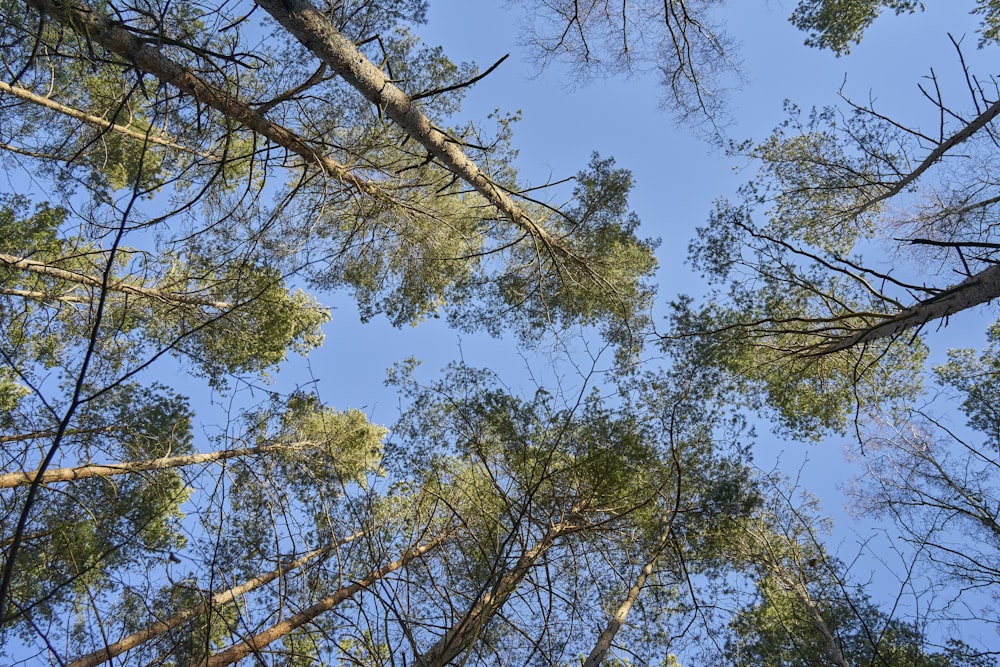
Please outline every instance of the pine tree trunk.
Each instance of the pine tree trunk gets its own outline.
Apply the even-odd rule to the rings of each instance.
[[[127,294],[133,294],[168,303],[209,307],[219,310],[228,310],[231,306],[229,302],[218,301],[185,294],[172,293],[157,289],[133,285],[119,281],[109,281],[106,286],[103,279],[64,269],[31,259],[0,253],[0,266],[45,276],[81,285]],[[26,292],[20,296],[36,297],[36,293]]]
[[[49,469],[42,473],[39,479],[40,483],[66,482],[89,478],[111,476],[176,468],[237,458],[302,447],[311,444],[307,442],[286,443],[250,448],[236,449],[160,458],[151,460],[104,464],[90,464],[74,467]],[[30,485],[39,475],[33,472],[0,473],[0,489]]]
[[[514,591],[531,569],[549,549],[559,537],[579,529],[572,523],[583,509],[583,505],[572,508],[564,520],[552,526],[535,546],[521,554],[516,564],[504,574],[490,590],[483,593],[474,603],[467,613],[455,624],[428,650],[415,658],[415,664],[421,667],[442,667],[453,660],[474,642],[484,624],[488,622]]]
[[[671,517],[649,559],[638,575],[635,583],[629,590],[624,600],[599,636],[590,654],[581,667],[599,667],[610,647],[618,631],[624,624],[628,615],[639,596],[648,578],[652,573],[659,558],[668,545],[675,513]]]
[[[255,0],[256,4],[263,8],[307,48],[384,113],[411,137],[422,144],[429,154],[471,186],[513,223],[536,239],[547,251],[572,259],[571,253],[556,239],[532,219],[464,153],[460,146],[439,129],[419,109],[405,92],[395,85],[348,39],[336,29],[332,22],[307,0]]]
[[[274,570],[212,596],[203,602],[188,608],[166,619],[159,620],[143,629],[131,634],[104,648],[76,659],[66,665],[66,667],[95,667],[116,657],[122,653],[188,622],[215,607],[235,601],[240,596],[249,592],[326,555],[335,549],[363,535],[363,532],[358,532],[330,545],[308,552],[301,557]]]
[[[149,74],[165,84],[172,86],[302,158],[306,163],[315,165],[334,178],[366,195],[391,204],[399,203],[377,183],[357,177],[349,168],[322,154],[305,139],[282,125],[269,120],[254,107],[200,77],[194,72],[166,56],[153,46],[146,44],[119,24],[81,0],[25,0],[28,5],[84,38],[129,61],[139,70]]]
[[[941,319],[1000,297],[1000,263],[984,270],[931,298],[920,302],[879,323],[822,347],[817,351],[820,355],[845,350],[855,346],[892,336],[935,320]]]
[[[304,610],[238,644],[215,655],[202,662],[199,667],[222,667],[236,662],[260,650],[331,609],[391,573],[404,567],[412,561],[438,546],[446,539],[446,535],[437,538],[423,545],[412,548],[403,554],[399,559],[371,572],[360,580],[350,585],[343,587]]]

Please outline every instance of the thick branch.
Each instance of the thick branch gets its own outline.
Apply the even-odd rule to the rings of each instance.
[[[64,269],[31,259],[0,253],[0,267],[17,269],[86,286],[100,288],[123,293],[138,295],[169,303],[210,307],[219,310],[228,310],[232,306],[227,302],[213,300],[188,294],[176,293],[133,285],[120,281],[109,281],[106,286],[103,279]],[[24,291],[19,295],[37,299],[42,294],[37,291]],[[66,301],[70,299],[66,296],[51,296],[51,298]]]
[[[307,441],[287,444],[279,444],[248,448],[226,450],[204,453],[166,457],[148,460],[107,464],[90,464],[74,467],[48,469],[39,476],[37,472],[17,472],[0,474],[0,489],[29,485],[38,477],[40,483],[66,482],[97,477],[102,477],[170,469],[255,455],[276,451],[294,449],[312,444]]]
[[[114,658],[124,652],[142,644],[207,612],[211,609],[236,601],[239,597],[311,562],[365,534],[358,532],[332,544],[308,552],[299,558],[284,564],[276,569],[214,595],[200,603],[162,620],[157,621],[151,625],[99,650],[81,657],[69,663],[66,667],[95,667]]]
[[[367,195],[393,202],[376,183],[356,177],[347,167],[320,153],[303,138],[285,127],[269,120],[258,110],[220,88],[204,80],[188,68],[164,55],[155,47],[145,43],[124,27],[80,0],[25,0],[29,6],[45,14],[82,37],[127,60],[141,70],[174,87],[297,155],[308,163],[317,165],[333,177]]]
[[[380,69],[363,55],[355,44],[338,31],[329,19],[307,0],[255,0],[257,4],[267,11],[308,49],[329,66],[413,138],[421,143],[432,156],[471,186],[500,211],[502,215],[538,240],[551,251],[571,258],[570,253],[542,227],[534,221],[463,152],[461,148],[431,122],[402,90],[392,83]]]
[[[944,318],[956,313],[990,301],[1000,296],[1000,264],[990,267],[970,277],[961,283],[943,291],[931,298],[920,302],[873,326],[862,330],[820,348],[817,354],[825,354],[845,350],[852,347],[898,334],[908,329],[921,326],[933,320]]]

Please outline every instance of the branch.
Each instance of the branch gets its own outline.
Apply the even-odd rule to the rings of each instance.
[[[395,204],[400,204],[375,182],[359,178],[346,166],[320,153],[307,140],[285,127],[269,120],[257,109],[204,79],[188,68],[164,55],[160,50],[134,35],[120,23],[112,20],[81,0],[24,0],[28,5],[84,38],[125,59],[137,68],[172,86],[302,158],[306,163],[315,165],[341,182],[373,198]]]
[[[228,302],[215,300],[186,294],[171,292],[129,284],[122,281],[108,281],[106,285],[102,279],[77,272],[59,268],[43,262],[6,254],[0,252],[0,267],[21,270],[82,285],[104,289],[115,292],[138,295],[168,303],[209,307],[222,311],[230,309],[233,305]],[[35,291],[23,291],[18,296],[38,297],[39,293]],[[53,299],[68,300],[65,296],[57,297]]]
[[[970,277],[961,283],[943,291],[931,298],[920,302],[873,326],[821,347],[815,354],[820,355],[841,351],[865,343],[892,336],[911,328],[918,327],[934,320],[944,318],[961,311],[990,301],[1000,296],[1000,264],[996,264]]]
[[[222,163],[222,158],[207,152],[199,151],[179,144],[175,140],[136,130],[126,126],[113,123],[107,120],[59,103],[49,98],[37,95],[26,89],[0,81],[0,91],[8,93],[28,102],[47,108],[90,125],[113,131],[137,140],[164,146],[170,148]]]
[[[248,448],[226,450],[145,460],[107,464],[88,464],[80,466],[50,469],[40,474],[36,472],[17,472],[0,474],[0,489],[30,485],[37,479],[39,483],[65,482],[96,477],[103,477],[183,467],[203,463],[210,463],[276,451],[293,449],[315,444],[310,441],[303,441]]]
[[[447,536],[443,535],[423,545],[411,548],[398,559],[372,571],[356,582],[341,588],[302,611],[280,622],[240,643],[212,656],[201,663],[198,667],[222,667],[238,661],[276,641],[325,612],[331,610],[339,604],[391,573],[406,566],[409,562],[440,545]]]
[[[411,137],[421,143],[434,158],[470,185],[511,222],[534,237],[550,252],[572,260],[573,254],[540,225],[533,220],[454,143],[425,116],[407,95],[389,80],[383,72],[362,53],[353,42],[340,33],[328,18],[307,0],[254,0],[323,62],[328,65]]]

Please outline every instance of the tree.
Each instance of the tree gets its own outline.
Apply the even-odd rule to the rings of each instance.
[[[718,287],[703,307],[682,299],[676,302],[671,340],[703,334],[700,354],[715,354],[719,363],[743,375],[754,387],[765,387],[771,403],[788,423],[798,421],[802,407],[814,413],[814,426],[844,428],[853,409],[911,399],[918,387],[915,381],[924,356],[921,329],[938,325],[999,296],[991,226],[986,222],[995,204],[990,177],[980,178],[969,169],[986,169],[993,159],[993,123],[1000,107],[966,70],[971,105],[969,113],[945,101],[940,92],[924,91],[943,121],[934,137],[870,107],[850,103],[847,116],[832,108],[804,113],[790,105],[789,118],[765,142],[733,145],[732,152],[759,161],[760,176],[740,189],[738,202],[723,201],[692,247],[693,264]],[[882,266],[861,256],[875,247],[898,258],[892,266]],[[768,361],[746,367],[747,355]],[[792,386],[799,398],[785,393]]]
[[[973,111],[964,114],[934,96],[935,109],[953,123],[932,137],[860,106],[847,122],[828,111],[793,119],[767,141],[732,148],[763,162],[762,176],[720,209],[693,252],[699,265],[723,286],[705,307],[678,298],[662,367],[641,357],[651,326],[656,241],[642,238],[628,204],[631,174],[597,153],[565,188],[562,207],[516,174],[512,115],[495,114],[491,129],[456,121],[464,92],[485,76],[413,36],[427,9],[421,0],[291,1],[219,4],[6,0],[0,3],[0,148],[9,172],[36,185],[0,200],[0,546],[0,629],[12,653],[26,645],[60,664],[421,664],[677,664],[677,655],[713,640],[762,662],[925,665],[982,663],[959,644],[937,652],[916,622],[891,616],[847,585],[847,571],[753,472],[747,406],[774,408],[790,431],[811,436],[852,423],[861,432],[861,409],[903,405],[916,394],[924,350],[900,344],[904,333],[995,297],[990,178],[965,182],[966,199],[899,221],[882,215],[957,153],[990,165],[996,102],[973,82]],[[352,293],[365,320],[384,315],[395,327],[444,314],[456,328],[499,336],[513,330],[526,346],[598,332],[606,349],[559,382],[522,395],[491,372],[456,364],[425,386],[406,363],[393,373],[403,413],[391,431],[301,385],[287,388],[278,374],[290,352],[306,354],[321,344],[330,316],[322,301],[340,290]],[[658,68],[682,116],[703,115],[721,132],[721,92],[734,55],[710,14],[717,2],[549,3],[535,34],[546,56],[565,53],[603,72]],[[912,232],[899,243],[951,255],[966,277],[930,285],[867,265],[854,255],[881,225]],[[849,2],[852,12],[830,13],[831,3],[802,2],[793,18],[815,44],[845,52],[883,6],[912,10],[916,3]],[[989,381],[963,385],[972,357],[957,359],[948,381],[978,400],[969,415],[993,429]],[[914,487],[925,489],[970,495],[970,483],[942,463]],[[951,497],[957,522],[984,517],[989,505]],[[736,581],[751,603],[725,609]],[[149,379],[179,374],[183,392]],[[977,583],[994,567],[977,555]],[[993,2],[978,4],[990,26]]]
[[[998,490],[995,483],[997,463],[998,439],[996,404],[993,398],[997,389],[997,325],[990,328],[989,343],[985,350],[951,350],[948,362],[935,368],[936,378],[949,402],[939,401],[886,418],[864,443],[873,456],[865,465],[865,475],[851,489],[859,511],[870,511],[891,520],[923,556],[926,566],[939,577],[969,591],[993,591],[998,584],[998,541],[1000,530],[997,519]],[[971,594],[961,600],[966,611],[942,609],[943,616],[982,610],[982,622],[993,625],[990,610],[992,594],[981,600]],[[966,430],[947,417],[957,404],[967,419]]]
[[[722,654],[714,657],[726,665],[873,665],[927,667],[950,665],[986,666],[993,663],[990,656],[976,654],[971,647],[958,640],[950,640],[943,650],[933,645],[917,623],[900,620],[878,608],[860,586],[851,586],[845,564],[827,554],[820,540],[826,524],[816,516],[816,501],[807,497],[801,504],[780,480],[771,480],[767,504],[746,525],[745,539],[734,541],[741,553],[736,558],[746,563],[752,574],[753,597],[731,616]]]
[[[711,14],[721,3],[716,0],[675,0],[668,2],[634,2],[620,5],[602,0],[573,1],[559,0],[540,5],[530,4],[525,7],[529,17],[527,42],[542,65],[555,61],[569,61],[576,77],[585,79],[595,76],[656,72],[666,91],[664,106],[676,115],[678,121],[690,119],[708,120],[717,125],[726,120],[725,89],[741,76],[736,50],[724,29]]]

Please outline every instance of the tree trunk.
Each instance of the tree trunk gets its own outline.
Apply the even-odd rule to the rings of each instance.
[[[912,328],[921,326],[934,320],[940,319],[1000,297],[1000,263],[984,270],[931,298],[920,302],[879,323],[821,347],[814,354],[827,354],[845,350],[855,346],[895,335]]]
[[[29,485],[38,477],[40,483],[64,482],[96,477],[102,477],[176,468],[203,463],[208,463],[307,446],[310,441],[288,443],[177,456],[141,461],[126,462],[111,464],[90,464],[74,467],[45,470],[39,477],[38,472],[21,472],[0,474],[0,489]]]
[[[124,652],[133,648],[189,621],[205,613],[212,608],[234,601],[240,596],[326,555],[333,550],[363,535],[363,532],[358,532],[330,545],[311,551],[279,568],[212,596],[203,602],[188,608],[166,619],[158,621],[102,649],[73,660],[65,667],[95,667],[114,658]]]
[[[285,636],[297,628],[311,621],[321,614],[332,609],[345,600],[391,573],[404,567],[413,560],[441,544],[447,536],[443,535],[423,545],[412,548],[403,554],[399,559],[371,572],[359,581],[341,588],[302,611],[238,644],[215,655],[202,662],[199,667],[220,667],[234,663],[260,650]]]
[[[220,157],[206,152],[195,150],[181,145],[174,140],[134,129],[129,127],[113,123],[104,119],[59,103],[49,98],[37,95],[26,89],[0,81],[0,91],[6,92],[30,103],[42,106],[90,125],[106,130],[111,130],[139,141],[157,144],[218,162],[223,161]]]
[[[539,242],[550,252],[572,259],[572,255],[561,243],[531,218],[465,154],[462,149],[423,114],[406,93],[391,82],[380,69],[367,59],[353,43],[338,31],[331,21],[307,0],[255,0],[256,4],[263,8],[313,53],[391,119],[411,137],[421,143],[432,156],[481,194],[508,219]]]
[[[516,564],[504,574],[490,590],[483,593],[473,604],[467,613],[455,624],[429,649],[421,655],[415,656],[415,664],[421,667],[442,667],[451,661],[472,644],[482,627],[504,603],[539,559],[546,553],[558,537],[579,529],[572,524],[582,510],[582,505],[572,509],[566,519],[552,526],[535,546],[521,554]]]
[[[592,651],[581,667],[599,667],[609,649],[618,631],[624,624],[628,615],[639,596],[648,578],[652,573],[659,558],[668,545],[672,528],[673,518],[676,514],[676,510],[671,517],[649,559],[638,575],[635,583],[629,590],[624,601],[616,611],[606,627],[599,636]]]
[[[109,281],[106,285],[103,279],[60,268],[47,263],[6,254],[0,252],[0,266],[21,270],[77,284],[121,293],[138,295],[167,303],[210,307],[219,310],[227,310],[232,307],[230,303],[184,294],[169,292],[157,289],[133,285],[120,281]],[[18,296],[37,297],[38,292],[26,292]]]
[[[306,163],[315,165],[341,182],[369,196],[391,204],[399,203],[376,183],[354,175],[349,168],[322,154],[305,139],[282,125],[269,120],[257,109],[220,88],[204,80],[192,71],[161,53],[156,47],[144,43],[124,27],[81,0],[24,0],[28,5],[84,38],[129,61],[138,69],[183,92],[302,158]]]

